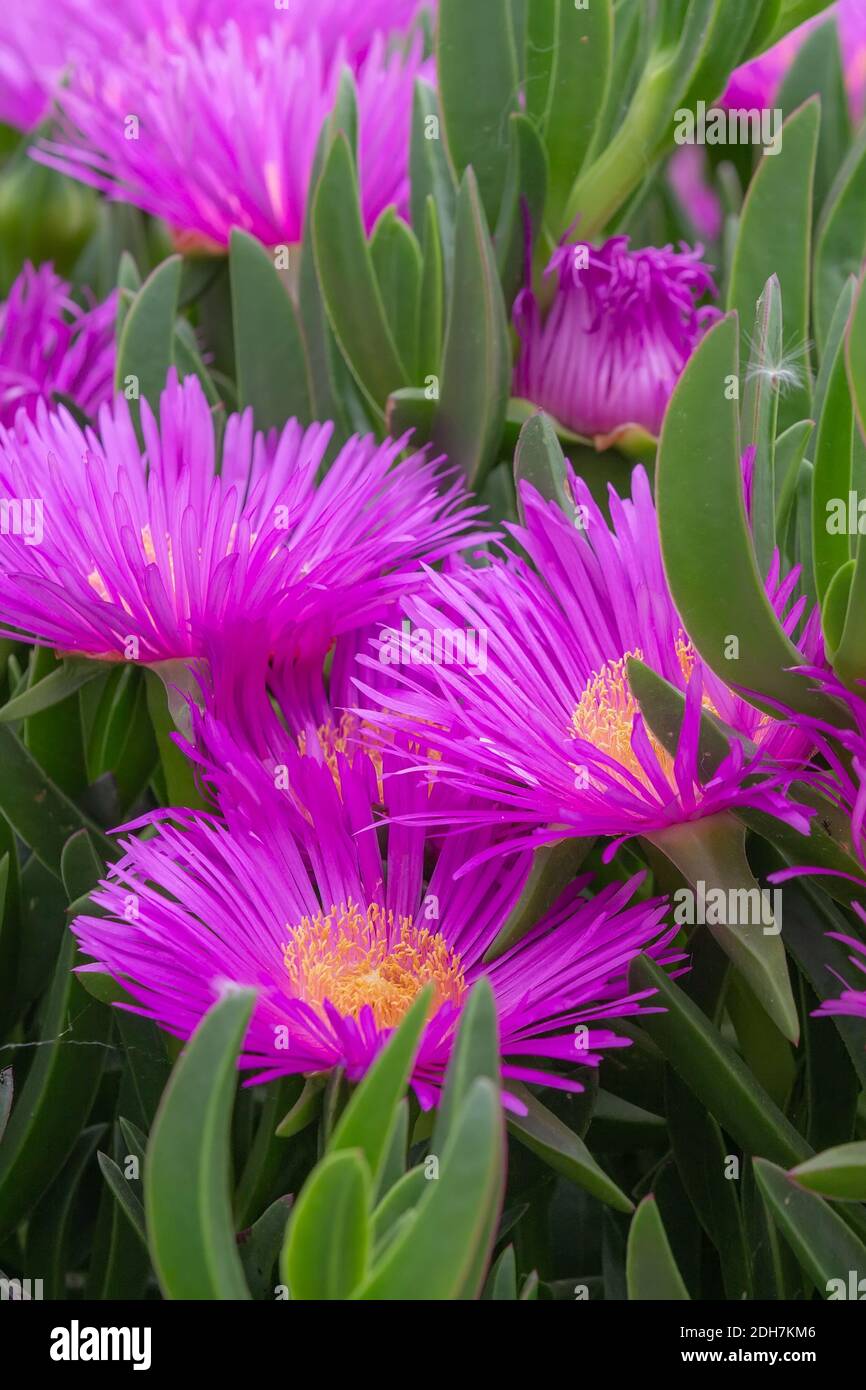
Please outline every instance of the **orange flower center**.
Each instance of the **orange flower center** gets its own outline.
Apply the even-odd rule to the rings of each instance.
[[[368,1004],[378,1027],[396,1027],[420,991],[431,982],[434,987],[430,1016],[445,1002],[461,1003],[467,989],[461,957],[451,949],[440,934],[425,927],[416,927],[409,917],[396,918],[374,903],[364,911],[351,901],[313,918],[305,917],[291,932],[290,940],[283,948],[285,965],[295,994],[321,1012],[326,998],[345,1016],[357,1017]]]
[[[650,782],[632,748],[633,719],[641,711],[628,683],[627,664],[630,659],[644,660],[641,649],[634,649],[617,660],[605,663],[589,680],[580,697],[572,715],[568,736],[584,740],[612,758],[648,787]],[[697,657],[695,650],[688,638],[682,632],[677,640],[676,651],[684,681],[688,682]],[[673,758],[647,728],[648,737],[667,780],[672,781]],[[703,699],[703,707],[713,713],[717,712],[706,694]]]

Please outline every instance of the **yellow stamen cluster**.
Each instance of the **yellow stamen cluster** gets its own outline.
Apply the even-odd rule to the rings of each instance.
[[[283,948],[285,965],[294,994],[320,1010],[326,998],[345,1016],[357,1017],[364,1006],[369,1004],[378,1027],[397,1026],[423,987],[432,981],[434,988],[431,1014],[445,1002],[461,1003],[467,986],[460,956],[452,950],[440,934],[425,927],[414,927],[411,917],[396,918],[374,903],[364,910],[351,901],[310,918],[306,916],[291,932],[290,940]]]
[[[337,787],[341,791],[338,763],[338,755],[346,755],[352,745],[359,746],[370,759],[376,771],[379,796],[384,800],[382,755],[371,739],[364,737],[370,726],[351,713],[345,711],[336,727],[330,720],[316,730],[319,746]],[[305,757],[308,752],[307,732],[303,731],[297,737],[298,750]]]
[[[569,733],[571,737],[585,740],[615,760],[646,785],[650,783],[631,747],[633,722],[640,709],[628,683],[627,666],[629,659],[643,660],[642,649],[636,648],[617,660],[605,663],[589,680],[580,697],[573,713]],[[676,651],[684,681],[688,681],[697,658],[696,652],[684,633],[677,638]],[[664,774],[671,780],[674,761],[651,732],[646,731]],[[704,695],[703,706],[712,713],[716,712],[708,696]]]

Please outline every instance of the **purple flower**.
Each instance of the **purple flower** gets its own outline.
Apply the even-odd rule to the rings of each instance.
[[[730,78],[722,98],[723,105],[734,109],[769,108],[774,106],[783,80],[807,36],[830,16],[835,15],[839,30],[840,44],[847,88],[855,120],[859,121],[863,113],[866,90],[866,6],[862,0],[839,0],[836,4],[790,32],[778,43],[755,59],[735,70]]]
[[[44,163],[169,222],[180,248],[223,250],[235,225],[272,247],[300,242],[313,161],[322,124],[334,106],[347,51],[338,45],[332,56],[315,28],[298,44],[277,24],[250,47],[235,24],[216,34],[208,30],[197,40],[150,35],[146,46],[127,45],[111,55],[78,66],[68,88],[57,95],[63,118],[58,139],[43,142],[33,155]],[[405,212],[408,200],[408,149],[414,80],[423,69],[418,43],[407,56],[386,53],[384,37],[377,35],[357,69],[361,202],[368,228],[389,204]]]
[[[0,121],[22,131],[32,130],[47,113],[51,92],[64,63],[64,47],[71,42],[54,4],[38,0],[5,5],[0,23]]]
[[[80,429],[67,412],[38,409],[34,423],[19,416],[14,435],[0,428],[0,497],[17,502],[22,517],[27,503],[39,527],[5,526],[0,542],[0,620],[5,631],[69,652],[150,662],[206,655],[211,647],[233,644],[239,654],[281,649],[286,660],[321,660],[334,638],[379,616],[418,574],[418,560],[434,561],[473,539],[468,530],[478,511],[464,506],[465,489],[423,452],[401,460],[408,438],[377,445],[373,437],[349,440],[320,484],[315,479],[333,429],[328,423],[304,429],[295,420],[267,436],[254,433],[251,410],[228,417],[218,472],[212,411],[195,376],[179,382],[171,372],[157,418],[142,401],[143,452],[139,445],[127,402],[121,396],[100,411],[98,431]]]
[[[316,0],[313,6],[305,7],[290,0],[280,6],[273,0],[151,0],[144,6],[137,0],[116,0],[110,5],[94,5],[93,0],[50,0],[50,7],[61,15],[69,33],[82,49],[85,43],[116,47],[128,35],[141,42],[154,32],[171,41],[200,37],[207,30],[220,31],[227,23],[234,23],[246,41],[252,43],[260,36],[276,29],[294,43],[303,43],[314,28],[329,57],[342,48],[352,63],[365,57],[375,36],[408,29],[420,7],[421,0],[331,0]],[[28,0],[28,8],[45,11],[48,7],[37,0]]]
[[[838,726],[821,719],[800,719],[815,745],[812,761],[803,778],[840,811],[850,826],[850,835],[846,846],[862,870],[862,877],[813,865],[790,867],[769,875],[771,883],[780,883],[805,875],[843,877],[862,891],[862,900],[851,904],[855,915],[866,927],[866,769],[866,687],[851,690],[833,673],[823,668],[806,668],[805,674],[838,703],[840,718]],[[816,1016],[843,1014],[866,1018],[866,990],[854,990],[832,967],[827,967],[845,987],[840,998],[823,1000]],[[866,943],[843,933],[826,933],[853,950],[849,959],[858,971],[866,973]]]
[[[352,1082],[361,1078],[422,987],[433,984],[433,998],[411,1084],[423,1108],[436,1104],[462,1009],[476,981],[486,971],[496,999],[504,1077],[574,1091],[583,1089],[574,1067],[598,1065],[607,1049],[629,1045],[605,1021],[638,1013],[649,992],[629,993],[626,967],[638,952],[647,951],[665,964],[681,958],[667,948],[675,929],[663,927],[666,900],[631,903],[639,879],[607,886],[586,902],[586,877],[575,882],[520,943],[485,969],[481,960],[516,903],[531,863],[526,855],[458,874],[467,858],[491,844],[493,830],[437,838],[415,827],[381,821],[376,774],[367,757],[338,755],[339,789],[327,765],[293,754],[292,791],[310,818],[301,817],[261,769],[223,787],[222,818],[177,811],[154,813],[126,829],[148,826],[150,837],[124,839],[124,857],[93,897],[106,917],[81,916],[72,925],[83,953],[122,984],[135,1001],[133,1008],[176,1036],[187,1038],[216,999],[233,986],[254,986],[259,994],[239,1064],[260,1080],[343,1067]],[[388,778],[391,813],[400,815],[431,795],[408,778]],[[236,755],[229,739],[226,761]]]
[[[409,599],[404,606],[417,628],[435,633],[474,630],[485,634],[486,663],[437,663],[419,680],[410,661],[393,672],[402,689],[389,693],[386,712],[360,711],[386,728],[407,729],[439,754],[434,776],[481,800],[478,808],[453,813],[455,824],[493,820],[513,826],[513,845],[547,843],[573,836],[613,835],[617,841],[741,806],[756,807],[807,831],[810,811],[791,802],[786,788],[811,751],[810,734],[759,712],[702,664],[691,644],[671,598],[663,570],[655,511],[645,471],[634,470],[631,500],[622,501],[610,488],[611,530],[583,481],[570,476],[578,527],[525,483],[520,487],[527,525],[509,528],[534,562],[535,570],[517,559],[430,578],[437,602]],[[685,712],[675,758],[669,755],[646,727],[628,683],[628,657],[638,657],[683,693]],[[798,638],[806,660],[815,660],[820,640],[817,614],[803,624],[805,598],[793,601],[797,572],[780,582],[777,558],[767,582],[768,597],[788,634]],[[712,774],[701,770],[698,731],[702,712],[713,713],[735,733],[728,755]]]
[[[51,406],[59,395],[66,398],[88,417],[94,417],[101,405],[110,399],[114,376],[116,295],[112,294],[105,302],[84,311],[71,297],[71,287],[57,276],[49,263],[36,269],[28,262],[12,286],[7,300],[0,305],[0,425],[11,427],[20,411],[33,420],[40,400]]]
[[[843,1015],[856,1017],[866,1021],[866,986],[861,990],[849,987],[844,980],[838,977],[845,988],[838,998],[824,1000],[814,1012],[815,1016],[825,1016]],[[866,943],[841,933],[827,933],[851,949],[850,962],[856,969],[866,975]],[[866,919],[861,912],[861,921]]]
[[[292,43],[304,45],[313,27],[328,59],[341,51],[353,65],[363,61],[377,36],[408,29],[419,9],[419,0],[316,0],[315,12],[293,2],[280,10],[272,0],[147,0],[115,0],[109,5],[89,0],[24,0],[6,7],[0,27],[0,121],[28,132],[47,116],[63,74],[81,62],[98,61],[100,54],[115,54],[131,40],[141,43],[153,35],[168,46],[198,39],[208,30],[219,31],[228,23],[236,24],[245,44],[245,53],[253,54],[256,38],[275,30]]]
[[[514,319],[522,345],[514,376],[514,393],[533,402],[577,434],[606,440],[627,426],[637,426],[657,435],[667,402],[691,352],[719,311],[698,301],[717,292],[709,270],[700,260],[701,249],[646,248],[630,251],[627,237],[617,236],[596,248],[584,242],[559,246],[546,273],[559,275],[556,295],[545,320],[531,289],[524,290],[516,301]]]

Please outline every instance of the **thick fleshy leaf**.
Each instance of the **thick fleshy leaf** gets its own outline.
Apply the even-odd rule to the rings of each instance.
[[[775,476],[775,446],[780,384],[774,377],[775,366],[782,357],[782,305],[778,277],[772,274],[764,287],[758,301],[743,398],[742,419],[742,443],[744,448],[753,447],[755,451],[753,467],[751,525],[756,558],[761,574],[769,573],[776,541],[775,532],[776,493]]]
[[[359,202],[357,175],[348,142],[341,132],[331,145],[315,194],[312,221],[316,266],[329,319],[346,360],[373,407],[382,410],[391,391],[410,384],[405,366],[400,359],[386,316],[364,231]]]
[[[293,416],[306,425],[313,419],[305,349],[295,307],[271,256],[257,240],[237,227],[232,232],[229,258],[235,354],[239,409],[252,405],[256,429],[264,431],[281,427]]]
[[[59,701],[28,715],[21,726],[22,741],[43,771],[66,795],[79,802],[86,790],[86,772],[83,740],[79,717],[80,702],[78,692],[71,692]],[[30,654],[27,690],[33,691],[60,668],[60,661],[48,647],[34,647]]]
[[[549,846],[541,846],[534,851],[532,867],[518,899],[484,958],[487,963],[496,959],[517,942],[545,915],[578,872],[585,856],[594,842],[590,839],[575,838]]]
[[[484,1297],[493,1301],[518,1301],[516,1258],[513,1245],[508,1245],[502,1252],[491,1270],[485,1290]]]
[[[632,1219],[628,1240],[626,1269],[629,1300],[649,1300],[653,1301],[686,1300],[690,1297],[676,1263],[659,1213],[655,1197],[651,1195],[644,1198]]]
[[[826,1198],[845,1201],[866,1201],[866,1141],[857,1141],[826,1150],[791,1170],[788,1176],[794,1179],[802,1186]]]
[[[145,1208],[150,1253],[164,1296],[173,1299],[249,1299],[235,1240],[229,1188],[229,1133],[236,1082],[236,1063],[254,1003],[254,992],[245,989],[226,996],[211,1008],[183,1049],[164,1094],[151,1131],[144,1174]]]
[[[277,1127],[275,1133],[279,1138],[290,1138],[298,1133],[317,1118],[321,1110],[323,1094],[326,1079],[324,1074],[319,1073],[306,1079],[301,1093]]]
[[[754,1166],[759,1188],[776,1225],[818,1291],[824,1296],[848,1297],[848,1272],[866,1270],[866,1249],[838,1214],[823,1200],[800,1186],[779,1167],[764,1158],[755,1157]]]
[[[866,442],[866,271],[861,275],[848,328],[846,348],[846,361],[849,384],[862,439]]]
[[[407,1086],[430,1005],[432,987],[428,987],[419,994],[386,1046],[354,1092],[331,1134],[327,1151],[332,1153],[355,1148],[363,1154],[374,1182],[378,1179],[387,1151],[387,1145],[398,1107]]]
[[[866,127],[864,127],[848,154],[832,185],[817,228],[814,273],[814,319],[817,342],[823,360],[837,303],[849,276],[858,275],[866,248]]]
[[[759,887],[750,870],[745,852],[745,828],[728,812],[666,828],[647,837],[680,871],[695,892],[702,883],[709,904],[711,894],[722,893],[724,902],[734,905],[734,913],[723,912],[723,916],[746,917],[745,921],[706,922],[707,928],[743,977],[785,1037],[796,1043],[799,1037],[799,1020],[790,981],[780,922],[766,922]],[[756,900],[761,904],[758,921],[754,921],[753,904]]]
[[[613,51],[613,0],[603,0],[580,8],[568,0],[529,0],[527,26],[529,50],[534,66],[530,89],[537,104],[537,118],[547,151],[551,173],[548,204],[548,220],[551,227],[559,227],[571,189],[590,149],[599,117],[604,108],[611,71]]]
[[[160,264],[147,279],[128,310],[118,345],[115,373],[115,390],[126,394],[132,402],[145,398],[154,410],[158,410],[160,396],[165,387],[166,375],[173,362],[173,348],[183,266],[181,256],[171,256]]]
[[[97,1156],[100,1170],[118,1205],[145,1247],[147,1246],[144,1212],[140,1199],[134,1191],[115,1161],[107,1154],[99,1152]]]
[[[443,136],[438,98],[434,89],[425,81],[418,79],[415,87],[410,155],[411,207],[413,226],[417,229],[424,226],[427,199],[432,198],[438,221],[446,279],[450,283],[453,254],[457,191]]]
[[[514,113],[510,119],[509,158],[502,203],[493,238],[499,272],[507,305],[511,305],[524,282],[527,253],[527,241],[534,246],[541,228],[548,180],[548,165],[544,147],[532,122],[522,113]]]
[[[852,460],[854,419],[846,368],[845,338],[837,342],[834,358],[829,365],[826,382],[826,391],[819,420],[814,459],[812,522],[812,543],[813,571],[819,599],[823,604],[834,575],[850,559],[850,544],[847,530],[838,526],[838,504],[840,499],[847,509],[852,481]]]
[[[376,224],[370,241],[370,251],[381,300],[397,351],[411,379],[416,379],[418,371],[417,351],[421,288],[423,268],[420,246],[413,232],[392,207],[385,210]]]
[[[238,1244],[246,1282],[253,1299],[268,1301],[274,1297],[274,1273],[284,1241],[286,1228],[293,1200],[291,1196],[283,1196],[271,1203],[254,1224],[246,1231],[239,1233]]]
[[[179,727],[183,733],[189,733],[189,713],[183,693],[195,694],[200,689],[191,668],[184,661],[168,661],[153,664],[145,672],[147,706],[168,797],[168,804],[190,808],[203,807],[208,804],[198,788],[194,765],[178,746],[173,738]]]
[[[804,879],[785,884],[785,938],[788,948],[802,973],[808,980],[819,1001],[838,996],[840,977],[851,981],[851,987],[859,987],[859,976],[850,964],[845,946],[827,933],[833,932],[850,933],[850,924],[816,883]],[[841,1037],[862,1085],[866,1088],[866,1020],[853,1016],[840,1015],[823,1020],[825,1027],[834,1026]],[[822,886],[833,881],[828,877],[818,881]],[[797,863],[812,862],[798,857]],[[771,867],[779,867],[778,860]]]
[[[424,210],[423,223],[422,274],[420,288],[417,330],[416,358],[419,378],[426,382],[438,376],[443,346],[445,303],[445,272],[440,218],[433,197],[429,195]],[[388,403],[389,412],[393,395]]]
[[[362,1282],[369,1263],[371,1239],[369,1211],[372,1185],[369,1168],[360,1149],[347,1149],[329,1153],[314,1170],[301,1192],[289,1223],[281,1261],[282,1276],[294,1300],[347,1300]]]
[[[381,1250],[403,1217],[414,1210],[426,1190],[428,1182],[435,1180],[428,1177],[423,1164],[409,1170],[398,1180],[378,1203],[373,1214],[373,1226],[377,1253]]]
[[[66,658],[57,668],[0,709],[0,722],[7,723],[30,717],[54,706],[67,698],[79,689],[102,674],[100,663],[88,659]]]
[[[572,189],[560,226],[552,230],[557,237],[579,218],[582,237],[591,238],[599,235],[633,192],[646,180],[649,158],[665,149],[674,134],[677,109],[691,106],[698,95],[712,101],[720,91],[718,55],[734,31],[744,43],[749,31],[745,0],[734,0],[734,7],[745,16],[740,29],[733,20],[727,28],[720,23],[720,11],[732,9],[731,0],[691,0],[684,14],[682,5],[664,6],[655,11],[650,50],[639,65],[639,78],[626,112],[596,158],[584,165]],[[600,128],[607,133],[606,112]],[[748,18],[754,19],[754,5]]]
[[[556,501],[566,516],[574,518],[574,504],[570,495],[565,457],[559,442],[553,422],[549,416],[539,411],[528,419],[521,429],[514,460],[514,477],[521,520],[525,525],[525,517],[520,495],[520,483],[529,483],[545,500]]]
[[[727,1147],[719,1126],[695,1095],[669,1068],[666,1074],[666,1109],[674,1157],[683,1184],[700,1222],[719,1254],[727,1299],[738,1301],[751,1295],[750,1259],[737,1191],[737,1184],[726,1176]]]
[[[471,166],[475,171],[481,203],[492,226],[500,210],[508,160],[508,117],[517,107],[518,82],[517,59],[508,0],[475,0],[471,5],[462,0],[439,0],[437,62],[440,99],[450,158],[459,177]]]
[[[83,1182],[91,1165],[94,1153],[106,1130],[105,1124],[97,1124],[82,1130],[63,1168],[45,1192],[28,1220],[25,1250],[25,1268],[38,1271],[43,1283],[43,1297],[49,1300],[63,1299],[67,1294],[66,1281],[76,1233],[75,1224],[76,1206]]]
[[[797,486],[801,465],[815,429],[814,420],[799,421],[776,438],[774,468],[776,492],[776,510],[775,527],[777,536],[780,540],[785,534],[797,496]]]
[[[116,857],[116,848],[64,793],[47,778],[39,765],[8,726],[0,725],[0,757],[5,774],[0,784],[0,808],[17,833],[46,867],[59,876],[60,861],[64,846],[71,835],[83,828],[91,833],[100,851],[108,858]]]
[[[487,977],[482,977],[475,985],[461,1015],[457,1035],[448,1066],[430,1144],[430,1153],[438,1156],[445,1152],[464,1102],[474,1082],[481,1076],[500,1086],[499,1033],[495,999]],[[460,1297],[474,1297],[483,1281],[489,1252],[493,1245],[504,1191],[504,1175],[489,1204],[487,1225],[477,1242],[475,1258],[467,1271],[460,1293]]]
[[[431,1143],[431,1153],[443,1153],[462,1105],[473,1083],[481,1075],[498,1084],[500,1074],[497,1017],[494,996],[487,977],[482,977],[472,990],[462,1014],[439,1105],[437,1109]]]
[[[495,461],[503,432],[511,374],[511,351],[505,307],[488,229],[473,170],[465,173],[458,199],[454,269],[443,360],[439,407],[434,424],[434,444],[462,471],[471,485],[479,486],[489,466]]]
[[[755,305],[769,277],[775,273],[780,281],[784,319],[784,342],[793,346],[793,367],[798,376],[780,402],[779,412],[782,428],[810,414],[811,388],[808,352],[810,295],[810,264],[814,174],[821,106],[812,98],[786,120],[780,132],[781,147],[777,153],[763,155],[750,185],[741,215],[728,295],[728,304],[740,314],[742,357],[746,356],[747,335],[751,330]]]
[[[77,948],[71,931],[63,935],[50,990],[39,1027],[39,1043],[26,1077],[17,1094],[0,1148],[0,1236],[17,1226],[64,1165],[89,1114],[104,1066],[111,1021],[107,1008],[87,996],[71,970]]]
[[[483,1259],[489,1252],[492,1208],[498,1209],[502,1191],[504,1152],[502,1111],[498,1087],[486,1077],[477,1078],[463,1102],[440,1161],[439,1178],[430,1184],[414,1211],[414,1220],[405,1223],[376,1264],[356,1296],[363,1299],[450,1300],[458,1296],[477,1296],[480,1288],[467,1293],[467,1281],[474,1271],[483,1270]]]
[[[820,210],[824,205],[829,188],[841,165],[850,142],[851,130],[837,22],[832,18],[808,33],[793,59],[773,103],[786,114],[794,111],[816,93],[821,99],[821,116],[815,174],[815,209]]]
[[[661,1049],[673,1069],[707,1107],[725,1131],[750,1151],[763,1153],[791,1166],[808,1156],[809,1146],[765,1093],[737,1055],[704,1014],[660,968],[646,957],[640,957],[630,968],[629,980],[632,990],[655,989],[657,993],[653,1003],[666,1011],[643,1017],[642,1028]]]
[[[819,714],[833,707],[812,689],[812,683],[790,670],[802,663],[802,656],[783,631],[769,602],[755,557],[745,513],[736,402],[726,398],[726,385],[739,379],[737,317],[730,314],[710,329],[690,360],[675,389],[662,428],[656,472],[660,532],[666,573],[676,605],[697,651],[722,679],[731,680],[731,663],[725,657],[731,635],[740,639],[735,683],[746,692],[756,692],[804,713]],[[725,580],[709,586],[707,573]]]
[[[596,1162],[583,1140],[522,1085],[509,1080],[508,1088],[527,1108],[527,1115],[508,1114],[508,1126],[510,1131],[550,1167],[616,1210],[627,1213],[633,1210],[633,1204]]]

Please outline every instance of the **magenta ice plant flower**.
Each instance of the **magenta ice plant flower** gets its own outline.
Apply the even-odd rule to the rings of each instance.
[[[4,6],[0,27],[0,122],[22,131],[31,131],[46,114],[50,104],[51,93],[63,68],[70,39],[55,5],[44,0],[26,0],[26,3],[14,3]]]
[[[720,311],[701,301],[718,293],[709,269],[701,260],[701,248],[629,248],[627,237],[616,235],[597,248],[585,242],[560,245],[546,272],[557,277],[556,295],[545,317],[531,288],[525,289],[517,299],[513,318],[521,344],[512,386],[516,395],[535,403],[577,434],[605,439],[632,425],[657,435],[668,400],[693,349]]]
[[[673,928],[663,926],[666,900],[632,901],[638,881],[608,885],[587,901],[587,878],[578,879],[520,942],[487,967],[482,959],[516,903],[529,870],[529,856],[480,865],[456,879],[467,858],[491,843],[492,829],[439,838],[414,826],[380,820],[376,777],[367,758],[339,755],[339,784],[319,760],[295,756],[291,785],[310,818],[301,817],[264,774],[224,785],[220,816],[175,811],[154,813],[126,829],[148,828],[148,837],[129,835],[121,842],[125,854],[93,897],[104,916],[81,915],[72,926],[91,969],[110,973],[132,997],[129,1007],[177,1037],[188,1038],[212,1004],[231,988],[252,987],[258,994],[239,1064],[258,1081],[343,1067],[350,1081],[359,1081],[423,987],[433,986],[430,1009],[411,1081],[422,1107],[436,1105],[462,1010],[477,980],[486,972],[496,1000],[504,1083],[514,1079],[576,1092],[583,1088],[577,1068],[598,1065],[608,1050],[629,1045],[610,1022],[642,1012],[649,991],[633,993],[627,983],[627,965],[642,950],[666,964],[680,958],[669,949]],[[430,795],[428,790],[399,776],[389,780],[398,814]]]
[[[350,439],[320,483],[316,479],[333,429],[329,423],[302,428],[295,420],[268,436],[254,432],[251,410],[228,417],[218,466],[212,411],[196,377],[179,382],[172,370],[157,415],[141,402],[142,449],[125,398],[119,397],[99,411],[98,430],[83,429],[62,409],[52,413],[40,405],[33,422],[19,416],[14,433],[0,429],[0,486],[6,520],[0,540],[0,623],[3,631],[68,653],[152,662],[206,656],[211,647],[233,644],[238,652],[282,650],[285,659],[320,661],[336,637],[376,618],[417,577],[419,560],[434,561],[481,536],[470,530],[479,510],[465,506],[466,490],[439,461],[420,451],[401,459],[409,438],[377,444],[372,437]]]
[[[196,39],[208,30],[219,31],[228,23],[235,24],[247,43],[276,29],[294,43],[302,43],[314,29],[329,56],[341,49],[353,63],[363,58],[377,34],[398,36],[409,29],[419,10],[423,0],[316,0],[313,5],[303,5],[294,0],[151,0],[144,6],[137,0],[117,0],[112,4],[94,4],[92,0],[50,0],[51,7],[63,17],[68,33],[76,35],[80,49],[85,43],[118,46],[128,35],[141,42],[154,32],[167,40]],[[46,0],[27,0],[37,10],[47,10]]]
[[[340,46],[330,55],[314,25],[298,44],[278,25],[255,41],[251,52],[236,24],[218,33],[207,31],[195,40],[150,35],[144,46],[128,45],[116,53],[78,65],[69,86],[58,96],[62,117],[58,135],[33,152],[44,163],[169,222],[180,248],[224,250],[233,227],[240,227],[269,246],[292,246],[301,239],[311,174],[321,127],[333,109],[348,53]],[[358,97],[358,157],[362,210],[368,229],[389,204],[405,214],[408,203],[408,151],[414,80],[425,69],[417,42],[407,54],[387,51],[385,38],[378,34],[355,69]]]
[[[833,673],[823,668],[811,668],[804,671],[839,707],[839,723],[831,724],[825,719],[807,719],[802,721],[815,743],[814,756],[806,775],[811,785],[839,811],[850,830],[845,847],[862,873],[848,873],[816,865],[790,867],[770,875],[771,882],[778,883],[804,876],[844,878],[851,884],[857,897],[851,904],[852,911],[866,932],[866,684],[861,682],[858,688],[849,688]],[[847,1015],[866,1019],[866,988],[855,989],[829,965],[828,970],[845,987],[840,997],[823,999],[816,1015]],[[866,975],[866,940],[840,932],[830,932],[828,936],[839,941],[850,951],[849,960],[856,970]]]
[[[27,263],[12,286],[7,301],[0,303],[0,425],[11,427],[20,411],[34,420],[39,401],[51,405],[63,397],[91,419],[111,396],[114,376],[116,295],[112,294],[105,302],[84,309],[73,299],[70,285],[61,279],[47,263],[37,269]]]
[[[838,27],[846,84],[854,117],[859,121],[863,114],[866,91],[866,6],[862,0],[838,0],[835,4],[790,32],[773,47],[733,72],[722,96],[722,104],[735,109],[769,108],[775,105],[781,85],[802,44],[814,28],[835,16]]]
[[[385,728],[409,731],[437,756],[434,775],[481,803],[452,813],[455,823],[497,822],[511,826],[513,845],[549,843],[572,836],[610,835],[616,842],[738,807],[755,807],[806,831],[810,812],[790,799],[787,787],[811,750],[810,736],[794,724],[764,715],[704,665],[688,638],[665,581],[654,505],[644,469],[634,469],[631,498],[622,500],[609,488],[610,526],[583,481],[570,475],[577,524],[525,483],[520,486],[526,525],[510,528],[536,568],[516,557],[429,578],[436,600],[421,596],[404,604],[416,630],[435,634],[484,633],[485,663],[436,661],[420,675],[411,659],[398,665],[385,712],[363,708],[361,715]],[[684,713],[676,755],[671,757],[647,727],[629,685],[628,658],[638,658],[683,693]],[[780,580],[778,558],[767,581],[767,594],[787,633],[799,642],[805,660],[817,659],[821,647],[817,615],[805,618],[805,598],[794,599],[797,571]],[[699,732],[702,713],[714,714],[732,733],[730,752],[711,775],[701,771]]]
[[[313,29],[328,59],[339,53],[354,65],[364,61],[377,35],[398,37],[409,29],[419,10],[421,0],[318,0],[313,7],[291,0],[207,0],[114,0],[111,4],[89,0],[18,0],[6,7],[0,25],[0,121],[27,132],[49,114],[60,80],[82,63],[99,61],[102,55],[115,55],[124,47],[154,38],[167,47],[197,41],[207,30],[219,31],[232,22],[244,40],[244,51],[252,56],[257,38],[276,30],[286,41],[303,46]]]

